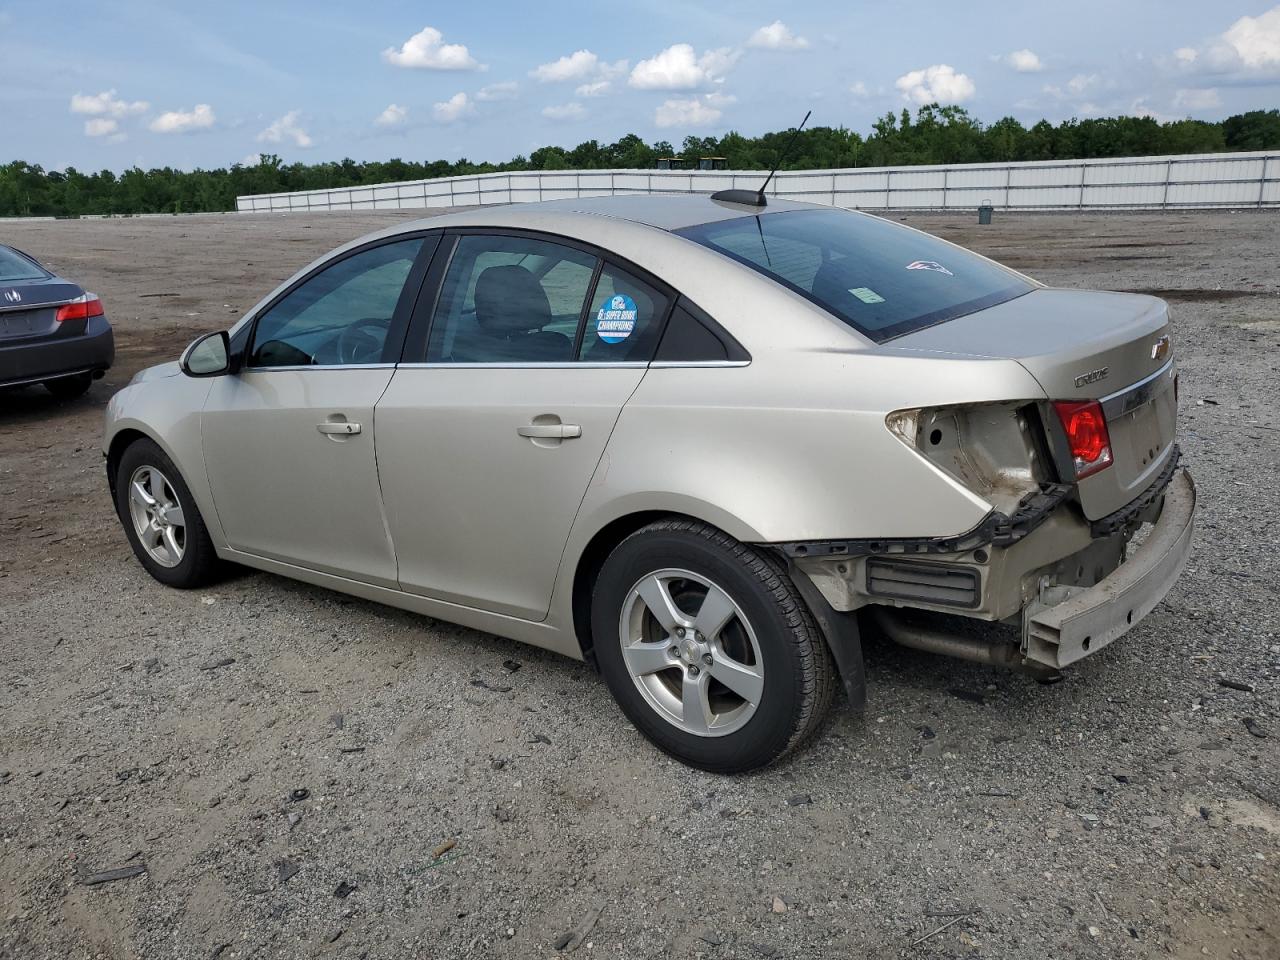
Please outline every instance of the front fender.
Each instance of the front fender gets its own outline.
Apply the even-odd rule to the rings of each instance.
[[[176,466],[192,494],[215,548],[220,551],[225,548],[225,536],[216,512],[205,466],[200,431],[200,419],[212,383],[211,379],[196,379],[180,375],[136,381],[113,395],[107,406],[103,443],[104,456],[110,457],[118,439],[131,433],[141,434],[155,442]]]

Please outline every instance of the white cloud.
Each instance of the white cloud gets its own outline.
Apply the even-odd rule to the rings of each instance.
[[[77,93],[71,97],[70,108],[72,113],[95,116],[106,116],[118,118],[132,114],[142,113],[149,109],[150,104],[145,101],[128,102],[116,97],[116,90],[112,89],[95,94],[89,95]]]
[[[692,45],[682,43],[671,46],[650,59],[640,61],[632,71],[629,80],[629,85],[638,89],[663,90],[691,90],[709,84],[723,82],[724,76],[737,60],[739,52],[728,48],[705,51],[701,56],[697,56]]]
[[[307,148],[313,145],[313,140],[307,132],[299,123],[300,111],[294,110],[287,113],[258,134],[257,138],[258,142],[275,143],[282,143],[291,139],[296,147]]]
[[[584,48],[557,60],[540,65],[530,72],[530,76],[543,83],[560,82],[578,82],[574,95],[581,97],[600,97],[612,91],[614,78],[624,75],[628,67],[628,61],[622,60],[611,63],[602,60],[594,53]]]
[[[736,101],[735,97],[717,93],[711,93],[699,97],[667,99],[655,110],[654,121],[659,128],[675,127],[688,128],[706,127],[715,123],[722,117],[722,108]]]
[[[1071,78],[1067,84],[1067,88],[1070,93],[1078,95],[1099,85],[1102,79],[1096,74],[1079,74]]]
[[[1212,88],[1205,88],[1201,89],[1177,89],[1173,102],[1175,107],[1187,110],[1207,110],[1220,107],[1222,102],[1217,90]]]
[[[810,45],[807,39],[797,36],[781,21],[777,20],[771,24],[757,29],[747,41],[747,46],[760,49],[785,50],[797,50],[806,48]]]
[[[1245,67],[1251,69],[1270,68],[1280,66],[1280,5],[1256,17],[1245,16],[1236,21],[1222,36],[1222,45],[1228,48]]]
[[[1079,97],[1089,91],[1095,91],[1103,86],[1103,81],[1101,76],[1097,74],[1077,74],[1069,79],[1064,88],[1056,85],[1047,85],[1043,88],[1045,93],[1059,100]]]
[[[1181,47],[1173,53],[1175,65],[1182,70],[1220,74],[1239,74],[1242,79],[1280,76],[1280,4],[1256,17],[1248,16],[1240,17],[1221,34],[1198,47]]]
[[[427,26],[408,40],[398,49],[392,47],[384,50],[382,56],[385,61],[399,67],[449,71],[484,69],[471,55],[467,47],[461,44],[445,44],[442,32],[433,27]]]
[[[259,153],[251,153],[240,161],[241,166],[250,167],[256,166],[262,161],[262,155]]]
[[[594,75],[601,66],[601,61],[595,53],[585,49],[581,49],[552,62],[541,64],[530,72],[530,76],[542,82],[558,82],[583,80]]]
[[[1038,55],[1029,49],[1024,48],[1005,55],[1002,59],[1006,64],[1019,73],[1031,73],[1043,71],[1044,66]]]
[[[570,102],[560,105],[554,105],[543,108],[541,112],[544,117],[554,120],[575,120],[580,119],[586,115],[586,110],[578,102]]]
[[[408,112],[407,108],[393,103],[387,106],[378,116],[374,122],[377,126],[390,127],[401,125],[406,120]]]
[[[612,88],[612,81],[608,80],[600,80],[582,84],[575,89],[575,95],[582,97],[595,97],[602,96],[610,92]]]
[[[446,101],[434,103],[432,110],[434,118],[441,123],[451,123],[474,111],[474,106],[471,100],[465,92],[458,92]]]
[[[207,104],[198,104],[190,111],[177,110],[163,113],[150,122],[149,127],[153,132],[164,133],[183,133],[212,127],[216,120],[212,107]]]
[[[871,92],[864,81],[857,81],[850,86],[849,91],[856,99],[865,99],[871,96]]]
[[[488,85],[480,89],[476,94],[474,99],[483,102],[499,101],[512,99],[517,95],[519,87],[515,81],[506,81]]]
[[[118,121],[111,118],[94,117],[84,122],[84,135],[91,137],[102,137],[117,133],[118,129]]]
[[[956,72],[954,68],[946,64],[939,64],[912,71],[898,78],[895,85],[907,100],[923,105],[936,102],[943,104],[959,104],[971,98],[975,95],[975,87],[971,79],[965,74]]]

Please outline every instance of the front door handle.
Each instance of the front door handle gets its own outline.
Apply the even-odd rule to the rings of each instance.
[[[518,427],[516,432],[519,436],[537,439],[570,439],[580,437],[582,432],[580,425],[570,424],[532,424]]]
[[[317,425],[317,429],[321,434],[328,435],[336,435],[341,436],[352,435],[361,433],[361,423],[346,421],[326,421]]]

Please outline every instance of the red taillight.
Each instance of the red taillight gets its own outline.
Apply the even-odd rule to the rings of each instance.
[[[85,319],[104,315],[104,310],[99,297],[93,294],[84,294],[70,302],[59,307],[56,314],[56,322],[62,322]]]
[[[1066,433],[1069,449],[1073,458],[1077,480],[1081,479],[1110,465],[1113,461],[1109,435],[1103,410],[1098,401],[1055,401],[1054,406]]]

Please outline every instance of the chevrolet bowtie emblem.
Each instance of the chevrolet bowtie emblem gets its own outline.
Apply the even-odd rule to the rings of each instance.
[[[1167,336],[1162,336],[1153,343],[1151,351],[1151,356],[1153,360],[1158,361],[1163,359],[1168,355],[1170,348],[1170,338]]]

